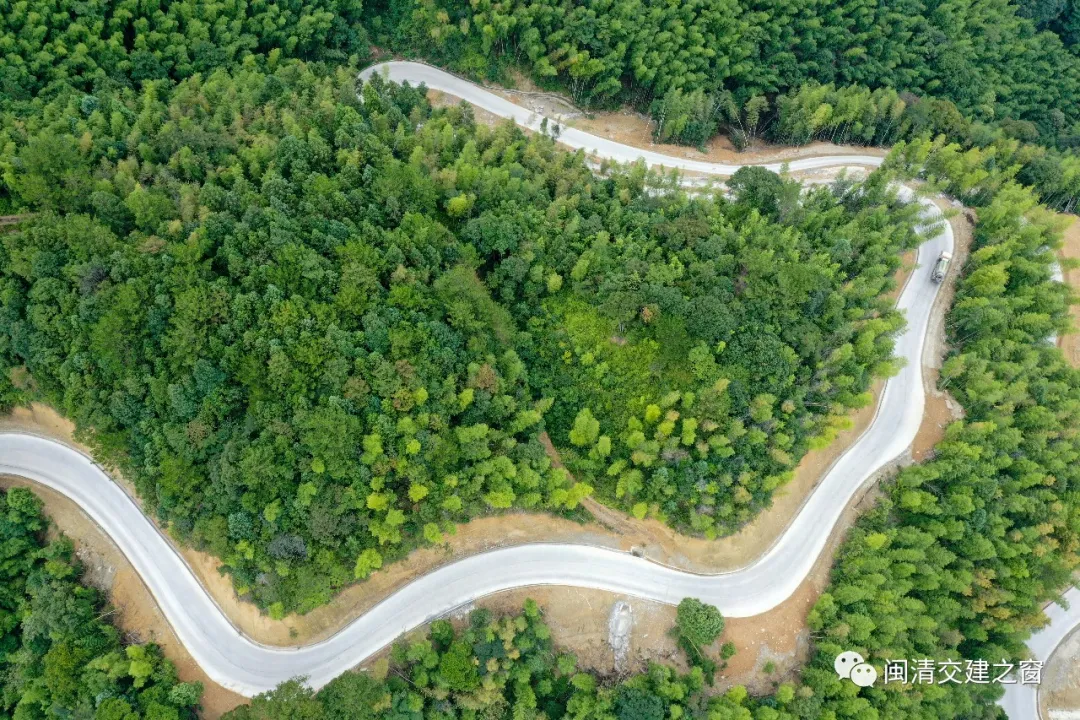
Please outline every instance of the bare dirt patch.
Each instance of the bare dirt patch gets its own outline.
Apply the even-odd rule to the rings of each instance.
[[[1040,708],[1042,717],[1053,718],[1080,718],[1080,666],[1075,659],[1080,656],[1080,632],[1074,631],[1057,648],[1044,668],[1039,695]]]
[[[499,612],[512,613],[519,612],[525,600],[532,597],[543,609],[546,623],[551,627],[553,640],[558,647],[567,649],[575,654],[581,667],[586,667],[606,677],[621,677],[644,670],[649,661],[671,663],[685,670],[681,655],[669,633],[675,622],[675,608],[631,596],[595,590],[550,586],[509,591],[484,599],[480,604]],[[629,606],[630,624],[624,662],[619,663],[615,651],[609,643],[610,631],[609,624],[613,608],[620,602]]]
[[[810,577],[799,586],[795,593],[777,607],[763,614],[748,618],[728,618],[721,642],[732,642],[736,648],[736,654],[716,676],[716,691],[723,691],[735,685],[744,685],[751,694],[762,695],[771,693],[779,683],[793,679],[808,659],[810,647],[810,633],[806,626],[807,615],[819,596],[828,578],[828,563],[822,568],[816,568]],[[774,668],[768,674],[763,670],[769,662]]]
[[[28,407],[16,407],[7,416],[0,416],[0,431],[8,430],[33,433],[59,440],[86,452],[89,449],[74,440],[75,430],[75,424],[48,406],[40,403],[34,403]]]
[[[706,144],[703,152],[697,148],[667,143],[656,143],[652,141],[653,123],[646,115],[626,109],[619,111],[590,113],[590,116],[567,117],[566,122],[570,126],[610,140],[676,157],[703,161],[743,163],[750,162],[770,162],[828,155],[872,155],[884,157],[888,151],[874,147],[843,146],[825,142],[815,142],[796,147],[777,145],[760,140],[742,151],[738,150],[726,135],[717,135]],[[511,97],[512,102],[520,102]]]
[[[604,591],[556,586],[544,586],[507,591],[484,598],[476,604],[451,613],[450,618],[462,623],[473,606],[481,606],[501,614],[518,614],[527,598],[535,600],[541,608],[557,649],[574,653],[579,666],[609,680],[622,679],[645,670],[650,662],[664,663],[683,673],[690,669],[670,633],[676,618],[676,607],[631,596]],[[730,640],[738,650],[725,669],[718,671],[715,686],[707,692],[721,692],[735,685],[744,685],[754,694],[769,694],[779,682],[792,679],[808,657],[811,637],[805,627],[806,613],[816,600],[827,577],[827,561],[823,573],[818,573],[780,606],[764,614],[750,618],[727,619],[724,633],[707,652],[719,662],[719,645]],[[610,642],[613,613],[618,613],[620,605],[629,608],[627,636],[622,658]],[[389,652],[385,650],[361,665],[368,670],[376,667]],[[771,660],[775,669],[771,674],[764,674],[761,669]],[[427,628],[418,628],[407,637],[420,636]]]

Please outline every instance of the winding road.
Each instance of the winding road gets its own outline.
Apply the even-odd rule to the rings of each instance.
[[[935,233],[918,249],[921,266],[913,273],[897,300],[909,323],[895,345],[906,366],[886,384],[873,423],[833,465],[776,543],[755,562],[732,573],[699,575],[663,566],[627,553],[585,545],[529,544],[479,554],[448,564],[404,586],[326,641],[295,648],[267,647],[248,638],[234,627],[171,544],[142,513],[134,500],[90,458],[56,441],[28,434],[0,433],[0,473],[28,478],[68,496],[111,536],[148,586],[180,640],[212,680],[247,697],[270,689],[285,680],[303,674],[316,688],[377,652],[404,632],[494,592],[530,586],[559,585],[598,589],[673,604],[690,595],[717,606],[728,617],[760,615],[787,599],[808,575],[845,507],[864,485],[904,455],[919,428],[924,409],[923,352],[939,285],[930,282],[930,265],[940,252],[954,249],[950,224],[937,223]],[[383,71],[391,80],[418,83],[456,95],[490,112],[539,131],[541,117],[467,81],[423,64],[394,62],[368,69],[361,77]],[[621,163],[643,159],[648,165],[728,176],[741,166],[674,158],[626,146],[567,127],[559,135],[559,142]],[[1045,660],[1080,617],[1080,597],[1070,612],[1051,607],[1052,625],[1032,639],[1032,654]],[[786,165],[792,171],[856,165],[879,166],[882,158],[866,154],[797,159]],[[1011,687],[1002,702],[1014,718],[1037,718],[1037,695],[1030,686]],[[928,222],[941,217],[936,205],[923,198]],[[779,162],[764,166],[779,171]]]

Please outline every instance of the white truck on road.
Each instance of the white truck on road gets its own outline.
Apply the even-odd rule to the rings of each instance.
[[[952,256],[950,252],[945,251],[940,254],[934,266],[931,275],[932,282],[938,283],[942,282],[947,274]]]

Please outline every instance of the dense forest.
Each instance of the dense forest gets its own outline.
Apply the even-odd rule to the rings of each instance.
[[[141,92],[101,93],[90,106],[81,90],[61,94],[37,115],[43,122],[12,133],[10,162],[21,166],[11,188],[20,202],[42,213],[30,226],[2,237],[4,350],[9,366],[24,363],[40,391],[93,431],[101,453],[126,469],[147,502],[179,535],[227,560],[242,595],[250,592],[274,612],[310,609],[418,541],[438,543],[453,523],[494,507],[572,508],[588,489],[553,468],[535,436],[545,404],[530,391],[527,371],[514,349],[516,328],[479,279],[477,252],[439,221],[456,215],[452,162],[467,171],[458,155],[478,150],[446,117],[427,124],[423,136],[405,132],[429,113],[421,93],[392,87],[367,91],[363,105],[356,98],[352,71],[328,72],[289,63],[271,75],[256,70],[186,80],[171,88],[149,84]],[[488,177],[472,179],[510,197],[540,190],[523,174],[517,183],[500,182],[510,173],[493,162]],[[493,159],[522,145],[521,135],[505,134],[483,143]]]
[[[673,4],[649,0],[570,2],[566,0],[380,0],[367,25],[375,43],[450,66],[472,76],[506,80],[509,68],[522,67],[543,84],[569,91],[579,103],[607,108],[626,103],[651,113],[656,138],[700,146],[721,129],[740,147],[761,136],[782,143],[805,143],[812,139],[880,144],[939,132],[966,147],[986,148],[1015,141],[1022,145],[1011,157],[1022,167],[1021,179],[1037,188],[1046,204],[1070,211],[1080,200],[1080,159],[1070,149],[1080,145],[1080,45],[1076,45],[1079,18],[1073,0],[1038,0],[1014,5],[1005,0],[977,3],[958,0],[814,3],[779,0],[710,0]]]
[[[1018,16],[1018,7],[1003,0],[975,4],[956,0],[814,3],[785,0],[707,0],[675,4],[644,0],[571,2],[567,0],[514,0],[471,2],[460,0],[389,0],[372,4],[372,40],[430,53],[441,62],[453,62],[473,71],[494,72],[498,63],[524,64],[540,77],[559,77],[578,99],[597,102],[648,102],[678,93],[712,95],[729,90],[740,103],[756,95],[783,93],[808,83],[885,87],[949,100],[965,115],[985,121],[1007,118],[1034,123],[1046,137],[1071,136],[1079,119],[1076,103],[1080,89],[1080,61],[1052,31],[1039,32],[1032,21]]]
[[[1039,30],[1050,29],[1061,37],[1064,43],[1076,52],[1080,41],[1080,9],[1074,0],[1022,0],[1018,3],[1021,16],[1031,19]]]
[[[433,113],[420,92],[376,82],[356,96],[352,70],[282,61],[273,71],[254,68],[89,95],[76,88],[34,101],[35,114],[5,120],[0,163],[19,168],[6,187],[9,202],[40,216],[0,238],[0,358],[72,419],[91,429],[100,454],[126,470],[150,508],[182,538],[225,559],[238,589],[275,614],[323,605],[333,592],[421,543],[440,544],[457,521],[511,507],[571,512],[594,487],[624,506],[712,536],[733,531],[764,507],[812,442],[828,442],[848,408],[865,404],[872,377],[892,372],[892,338],[903,322],[886,299],[902,251],[916,245],[916,208],[897,202],[881,180],[818,190],[798,203],[798,186],[765,171],[745,171],[734,180],[735,200],[650,195],[640,168],[597,179],[580,156],[559,153],[550,139],[505,126],[491,131],[458,108]],[[545,420],[579,480],[553,466],[536,437]]]
[[[532,363],[534,383],[556,401],[544,422],[568,466],[578,479],[587,478],[601,496],[642,517],[649,513],[683,529],[714,536],[734,532],[767,505],[774,489],[786,483],[808,447],[826,445],[845,423],[847,410],[868,404],[871,379],[893,373],[892,338],[904,321],[882,294],[892,286],[900,252],[914,246],[918,205],[903,206],[889,196],[881,177],[865,184],[810,193],[799,200],[799,185],[760,168],[743,168],[729,182],[733,203],[690,202],[677,213],[673,204],[647,220],[647,232],[607,224],[583,244],[567,232],[537,233],[520,248],[545,267],[561,290],[536,299],[542,310],[535,312],[529,286],[507,285],[502,263],[491,282],[521,313],[538,360]]]
[[[259,53],[341,61],[367,52],[367,37],[360,25],[363,15],[360,0],[288,0],[276,2],[237,3],[214,0],[189,0],[148,3],[135,0],[50,0],[6,2],[0,20],[0,97],[4,104],[28,100],[66,84],[88,92],[103,85],[185,78],[195,73],[205,73]]]
[[[79,584],[80,567],[65,537],[48,543],[43,539],[47,522],[38,499],[29,490],[14,488],[0,494],[0,652],[0,716],[14,720],[35,720],[48,717],[73,717],[106,720],[194,720],[202,690],[198,683],[180,683],[173,666],[153,644],[123,644],[117,629],[106,621],[111,612],[98,591]]]
[[[840,650],[855,649],[879,666],[889,659],[984,660],[994,663],[1028,657],[1022,641],[1044,622],[1040,608],[1068,584],[1080,558],[1080,523],[1077,512],[1080,400],[1080,376],[1044,338],[1066,327],[1066,290],[1048,279],[1053,250],[1060,242],[1058,222],[1037,204],[1031,192],[1006,181],[980,211],[975,245],[948,319],[953,351],[942,371],[942,382],[965,407],[967,418],[950,426],[932,461],[907,468],[884,486],[885,498],[853,528],[839,550],[829,585],[810,613],[808,622],[816,640],[811,660],[796,682],[780,684],[773,695],[754,699],[739,685],[719,695],[705,692],[707,676],[700,668],[683,677],[657,664],[625,682],[612,684],[575,669],[574,659],[544,644],[549,634],[530,605],[521,618],[494,619],[481,611],[461,635],[436,622],[428,638],[400,646],[374,677],[344,675],[316,694],[290,683],[233,713],[235,718],[267,720],[297,716],[301,708],[313,718],[342,717],[342,704],[362,696],[374,704],[373,718],[537,717],[541,711],[548,719],[643,720],[704,716],[714,720],[791,720],[891,718],[998,720],[1000,685],[953,682],[929,686],[889,683],[863,689],[837,678],[832,661]],[[893,158],[898,171],[924,173],[955,149],[925,146]],[[992,158],[982,158],[988,180],[995,179]],[[461,685],[462,664],[470,680]]]
[[[657,138],[699,145],[722,129],[740,146],[762,136],[786,144],[814,139],[881,144],[938,133],[970,149],[1017,145],[1007,159],[1019,165],[1019,179],[1037,188],[1045,204],[1069,211],[1080,201],[1080,161],[1072,149],[1080,143],[1080,17],[1075,0],[970,1],[954,0],[817,3],[782,0],[702,0],[672,5],[648,0],[570,2],[566,0],[377,0],[363,8],[358,0],[242,4],[169,0],[149,5],[128,0],[50,0],[46,5],[15,1],[0,19],[0,108],[72,87],[94,94],[95,89],[180,79],[254,58],[298,57],[336,62],[363,62],[379,48],[428,59],[476,77],[507,80],[508,70],[520,66],[541,82],[571,92],[579,102],[605,107],[627,102],[653,115]]]
[[[895,90],[887,88],[872,91],[862,86],[835,87],[831,85],[802,87],[776,99],[776,113],[767,135],[780,142],[800,144],[815,139],[841,143],[858,143],[888,145],[903,141],[917,142],[931,135],[960,142],[959,150],[970,150],[979,158],[989,153],[996,157],[996,166],[1002,173],[1036,189],[1043,203],[1058,210],[1073,212],[1080,201],[1080,158],[1077,154],[1037,143],[1038,135],[1034,128],[1019,123],[1002,121],[997,129],[966,119],[944,101],[929,99],[912,105],[900,98]],[[753,127],[744,113],[736,116],[735,137]]]
[[[891,340],[901,321],[883,300],[902,251],[916,243],[914,211],[886,191],[889,176],[917,175],[979,209],[977,236],[946,323],[952,349],[941,382],[966,409],[929,462],[903,470],[840,547],[830,585],[810,614],[814,654],[798,681],[757,699],[739,688],[708,698],[703,668],[682,676],[660,665],[618,686],[603,683],[553,646],[539,607],[505,619],[478,612],[464,629],[437,622],[426,637],[396,649],[384,674],[348,674],[314,694],[295,681],[235,712],[236,718],[318,717],[469,718],[737,719],[996,718],[994,685],[864,688],[837,680],[831,660],[841,645],[870,657],[1013,658],[1078,564],[1080,376],[1045,339],[1067,328],[1068,291],[1048,281],[1058,231],[1025,183],[1058,208],[1075,203],[1080,167],[1073,159],[1079,90],[1074,2],[801,5],[778,3],[438,3],[161,3],[10,3],[0,17],[0,210],[23,218],[0,242],[0,405],[46,398],[90,432],[97,451],[132,477],[148,507],[180,537],[225,559],[239,590],[274,614],[309,609],[419,543],[440,543],[459,520],[516,506],[572,514],[587,494],[707,535],[729,532],[763,506],[807,447],[828,440],[846,409],[861,404],[873,377],[890,373]],[[673,139],[698,142],[720,124],[783,139],[898,143],[885,171],[859,187],[844,183],[800,196],[794,185],[761,170],[740,173],[731,198],[687,198],[637,167],[593,175],[583,159],[508,126],[478,127],[467,108],[433,111],[418,90],[374,83],[356,94],[355,69],[368,54],[368,38],[490,77],[515,62],[597,104],[629,102],[652,110]],[[32,494],[13,489],[0,500],[2,710],[13,717],[190,718],[199,696],[151,646],[122,644],[96,593],[81,586],[68,543],[42,543],[43,518]],[[555,469],[536,436],[546,428],[578,478]]]
[[[975,242],[947,322],[952,351],[942,371],[942,383],[965,408],[966,420],[952,424],[931,461],[905,469],[886,489],[886,498],[851,531],[835,562],[831,585],[810,614],[810,625],[819,638],[812,663],[803,673],[803,683],[812,690],[797,716],[810,718],[831,709],[837,718],[860,717],[871,707],[886,717],[937,718],[994,718],[997,710],[988,703],[996,689],[972,684],[900,689],[878,688],[855,697],[837,681],[831,663],[839,648],[855,647],[880,663],[889,658],[985,659],[991,662],[1027,657],[1021,644],[1032,630],[1042,626],[1041,606],[1068,585],[1079,560],[1080,524],[1077,520],[1080,392],[1080,376],[1045,339],[1067,327],[1066,289],[1049,281],[1053,250],[1060,245],[1060,226],[1028,191],[1006,181],[980,211]],[[908,148],[909,171],[937,164],[933,147]],[[993,157],[982,159],[989,185],[994,183]]]

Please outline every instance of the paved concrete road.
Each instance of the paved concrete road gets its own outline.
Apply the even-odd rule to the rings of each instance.
[[[904,453],[913,440],[923,413],[922,354],[933,303],[939,287],[928,278],[932,262],[940,252],[954,248],[951,229],[946,222],[919,249],[920,264],[899,297],[898,306],[907,314],[908,326],[897,342],[897,354],[907,362],[903,370],[886,384],[875,421],[850,449],[839,458],[777,542],[757,562],[735,572],[710,577],[668,568],[622,552],[582,545],[532,544],[478,554],[442,567],[400,589],[328,640],[299,648],[271,648],[249,640],[232,626],[166,538],[150,523],[130,497],[87,457],[55,441],[24,434],[0,433],[0,474],[20,475],[48,486],[73,499],[112,537],[148,585],[182,642],[211,678],[222,685],[250,697],[294,676],[307,676],[311,685],[319,687],[387,645],[402,633],[486,595],[503,590],[538,585],[562,585],[606,590],[671,604],[691,595],[718,606],[726,616],[745,617],[765,612],[789,597],[810,571],[846,504],[870,479]],[[486,109],[538,129],[539,120],[523,109],[483,89],[423,64],[393,63],[386,66],[391,79],[420,83],[458,95]],[[566,128],[559,140],[621,162],[643,158],[651,165],[730,175],[738,166],[691,161],[645,152]],[[880,164],[880,158],[869,156],[838,156],[792,161],[791,169]],[[932,203],[923,200],[929,218],[941,215]]]
[[[396,61],[371,66],[360,73],[360,79],[366,80],[376,73],[389,80],[400,83],[407,82],[415,86],[424,83],[428,88],[449,93],[503,118],[511,119],[520,125],[541,132],[544,116],[531,111],[471,82],[429,65],[414,62]],[[651,167],[683,170],[714,175],[731,175],[743,165],[707,162],[674,157],[629,146],[560,124],[559,143],[575,150],[582,149],[593,155],[622,163],[643,160]],[[797,159],[786,163],[790,171],[798,171],[841,166],[879,166],[884,158],[874,155],[846,154],[835,156]],[[761,164],[768,169],[779,172],[784,164],[780,162]],[[548,117],[549,131],[557,122],[557,117]]]
[[[1046,610],[1050,623],[1043,629],[1032,636],[1027,644],[1029,651],[1027,659],[1040,660],[1047,664],[1055,650],[1080,623],[1080,590],[1074,587],[1065,592],[1065,601],[1069,606],[1068,610],[1057,604],[1051,604]],[[1006,686],[1004,697],[998,702],[1005,710],[1009,718],[1016,720],[1033,720],[1040,717],[1038,686],[1014,684]]]

